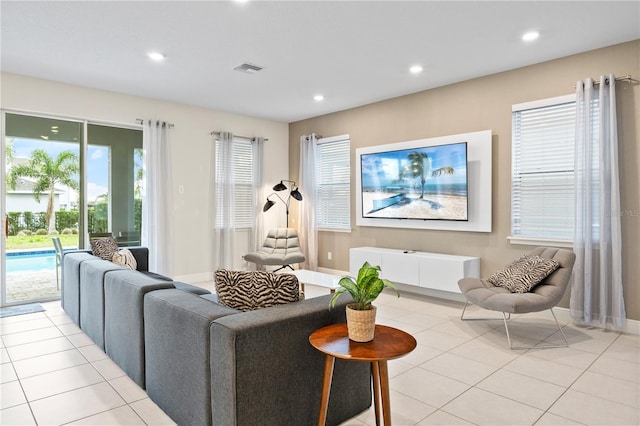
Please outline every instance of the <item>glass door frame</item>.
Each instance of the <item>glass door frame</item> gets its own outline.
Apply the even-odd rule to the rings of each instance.
[[[89,142],[88,137],[88,126],[94,124],[129,129],[142,130],[142,124],[126,124],[72,117],[56,114],[41,113],[23,110],[2,108],[0,120],[0,135],[1,139],[0,144],[1,149],[0,156],[0,171],[2,178],[2,183],[0,190],[0,213],[5,222],[7,216],[6,195],[7,197],[6,183],[6,114],[24,115],[30,117],[52,119],[81,123],[82,127],[82,132],[79,144],[79,159],[80,163],[78,205],[80,212],[79,218],[78,247],[82,251],[88,244],[88,234],[86,228],[88,222],[87,181],[87,159]],[[0,307],[19,305],[26,302],[7,303],[6,298],[7,283],[6,278],[6,232],[3,228],[0,240]],[[34,299],[25,303],[35,303],[59,300],[59,296],[50,298]]]

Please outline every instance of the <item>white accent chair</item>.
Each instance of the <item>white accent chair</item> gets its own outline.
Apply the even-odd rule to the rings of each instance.
[[[305,261],[305,257],[301,250],[297,232],[294,228],[274,228],[269,230],[262,247],[255,252],[246,254],[244,258],[246,261],[255,263],[259,269],[264,269],[265,266],[281,266],[273,272],[286,268],[293,270],[293,264],[300,263]]]

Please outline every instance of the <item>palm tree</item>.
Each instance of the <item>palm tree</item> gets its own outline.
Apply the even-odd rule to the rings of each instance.
[[[63,184],[75,190],[79,188],[78,182],[74,178],[79,171],[79,164],[78,157],[73,151],[62,151],[54,161],[44,149],[37,149],[32,152],[31,157],[28,163],[15,166],[11,170],[9,178],[9,184],[12,189],[16,188],[18,178],[23,177],[28,177],[34,179],[33,196],[36,201],[40,203],[40,195],[48,191],[48,199],[46,215],[46,221],[49,232],[55,231],[55,215],[54,206],[55,184]]]
[[[5,147],[5,161],[7,173],[6,179],[7,185],[9,181],[8,176],[8,171],[13,162],[14,158],[14,152],[13,148],[11,144],[7,143]]]
[[[421,177],[421,194],[419,199],[424,199],[424,186],[428,175],[435,177],[445,174],[450,175],[454,175],[454,168],[449,166],[442,167],[431,171],[428,154],[423,152],[416,152],[418,151],[408,154],[409,163],[400,171],[400,178],[403,179],[407,175],[413,178]]]

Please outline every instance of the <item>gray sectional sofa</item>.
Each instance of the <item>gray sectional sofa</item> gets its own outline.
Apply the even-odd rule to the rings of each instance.
[[[204,290],[147,272],[147,248],[130,248],[143,271],[131,271],[96,258],[88,252],[67,252],[63,258],[62,307],[96,343],[135,381],[145,389],[152,400],[180,425],[311,425],[317,423],[325,358],[308,343],[308,336],[316,329],[332,323],[345,322],[345,305],[350,301],[345,296],[334,309],[328,310],[330,295],[247,312],[243,312],[218,304],[216,296]],[[339,424],[368,408],[372,404],[369,364],[336,360],[332,386],[327,424]]]

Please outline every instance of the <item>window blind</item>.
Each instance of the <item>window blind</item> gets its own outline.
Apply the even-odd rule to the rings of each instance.
[[[232,163],[230,166],[232,176],[223,177],[219,173],[226,173],[229,169],[220,163],[220,156],[216,154],[216,169],[217,171],[216,180],[216,210],[220,213],[216,215],[216,227],[222,227],[222,209],[232,207],[233,228],[249,228],[253,226],[253,169],[253,157],[251,141],[247,140],[234,138],[232,149]],[[233,187],[233,206],[224,206],[222,195],[221,186],[224,181],[230,182]],[[219,148],[219,141],[215,141],[216,153]]]
[[[528,109],[513,109],[512,118],[512,236],[528,238],[540,238],[562,240],[572,240],[574,228],[574,155],[575,125],[575,101],[539,106]]]
[[[350,229],[350,141],[347,137],[337,140],[333,138],[325,138],[329,140],[319,139],[318,144],[316,170],[317,187],[316,198],[316,224],[320,228]]]

